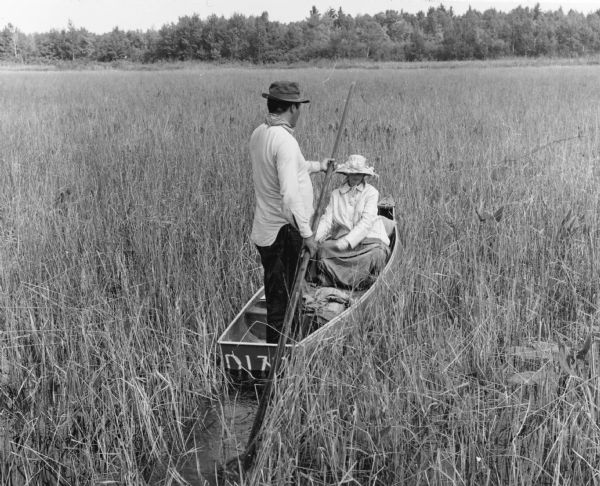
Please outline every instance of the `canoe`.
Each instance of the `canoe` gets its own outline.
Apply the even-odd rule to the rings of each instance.
[[[266,332],[266,305],[264,287],[261,287],[244,306],[227,327],[217,341],[220,348],[223,368],[228,372],[248,374],[252,377],[259,377],[269,372],[271,358],[275,355],[277,344],[273,343],[267,343],[264,339]],[[378,204],[379,215],[387,218],[386,225],[389,229],[390,241],[390,252],[386,265],[378,277],[366,291],[360,292],[358,297],[352,300],[352,304],[340,313],[323,324],[316,330],[300,341],[292,344],[287,344],[287,348],[305,347],[333,336],[338,336],[342,331],[344,321],[353,313],[364,306],[389,276],[398,252],[398,226],[396,221],[394,204],[389,197]]]

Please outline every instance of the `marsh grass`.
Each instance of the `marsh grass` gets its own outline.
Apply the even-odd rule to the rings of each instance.
[[[297,78],[313,99],[296,133],[308,159],[329,155],[349,83],[359,83],[339,154],[364,153],[377,166],[379,192],[396,197],[402,233],[402,251],[393,278],[364,313],[355,317],[348,334],[292,361],[278,385],[259,456],[246,484],[589,484],[598,480],[598,410],[597,347],[592,340],[583,359],[572,358],[597,328],[598,163],[600,159],[597,66],[413,70],[327,70],[269,71],[256,69],[184,70],[173,72],[72,72],[4,73],[0,77],[0,171],[0,236],[1,362],[2,479],[4,483],[143,484],[170,458],[186,452],[188,425],[197,421],[207,401],[222,394],[225,382],[218,365],[217,335],[260,284],[261,270],[249,237],[254,199],[245,142],[265,111],[260,94],[274,78]],[[515,356],[513,347],[539,341],[562,346],[563,354],[544,360]],[[175,465],[162,473],[165,484],[180,481]],[[542,373],[534,382],[515,383],[515,374]]]

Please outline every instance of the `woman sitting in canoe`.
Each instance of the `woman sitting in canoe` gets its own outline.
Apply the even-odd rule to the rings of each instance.
[[[316,231],[316,240],[319,245],[317,256],[317,277],[321,285],[360,289],[368,287],[384,267],[390,251],[390,242],[383,223],[378,215],[379,192],[364,179],[369,176],[376,176],[373,167],[368,166],[365,157],[358,155],[351,155],[344,163],[339,165],[335,172],[346,176],[342,185],[333,191],[328,205]]]

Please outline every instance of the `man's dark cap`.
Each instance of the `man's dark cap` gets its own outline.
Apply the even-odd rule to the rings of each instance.
[[[293,103],[309,103],[308,99],[302,97],[300,94],[299,84],[297,82],[287,81],[276,81],[271,84],[269,88],[269,93],[261,93],[264,98]]]

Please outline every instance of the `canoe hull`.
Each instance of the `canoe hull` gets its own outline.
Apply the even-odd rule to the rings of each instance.
[[[263,344],[229,343],[225,342],[220,345],[225,369],[231,371],[242,371],[250,373],[257,372],[266,374],[269,370],[271,361],[276,352],[276,345],[272,344]]]
[[[266,312],[260,318],[260,309],[264,309],[264,287],[256,292],[229,325],[220,337],[218,343],[220,347],[224,369],[229,372],[243,372],[251,376],[264,375],[268,373],[271,361],[275,354],[277,345],[268,343],[256,337],[255,326],[266,326]],[[315,344],[329,339],[338,338],[346,333],[339,328],[343,327],[345,332],[349,330],[344,324],[348,317],[366,305],[373,293],[386,281],[396,257],[398,249],[398,228],[392,208],[390,216],[394,224],[391,253],[384,269],[378,278],[364,294],[350,307],[298,343],[288,345],[288,348],[301,348],[305,350],[310,348]],[[249,314],[253,316],[252,321],[248,319]]]

